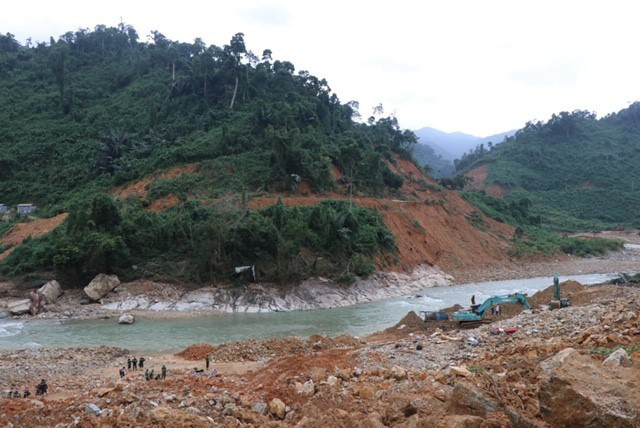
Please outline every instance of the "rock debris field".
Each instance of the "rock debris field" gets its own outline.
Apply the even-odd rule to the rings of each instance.
[[[640,423],[640,288],[606,285],[585,288],[576,283],[566,287],[575,306],[552,311],[546,308],[547,291],[536,297],[533,310],[515,311],[476,329],[461,329],[453,322],[424,323],[412,313],[396,326],[362,339],[314,337],[304,340],[293,338],[231,343],[218,346],[197,343],[176,356],[151,356],[155,370],[162,361],[170,371],[165,380],[146,381],[142,371],[130,372],[120,381],[116,372],[129,355],[125,349],[107,348],[56,350],[32,350],[0,353],[0,385],[4,392],[0,404],[0,426],[106,427],[111,426],[289,426],[312,427],[344,426],[357,427],[515,427],[578,426],[635,427]],[[28,399],[4,398],[13,383],[21,390],[25,380],[34,384],[46,375],[51,389],[47,396]],[[203,370],[205,356],[211,356],[211,370]]]

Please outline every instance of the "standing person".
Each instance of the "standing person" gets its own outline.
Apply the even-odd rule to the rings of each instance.
[[[161,378],[164,379],[166,378],[167,370],[166,366],[164,364],[161,369]]]
[[[45,379],[42,379],[40,383],[37,387],[36,395],[43,395],[48,393],[48,386]]]
[[[124,366],[119,370],[119,374],[121,379],[125,377],[125,368]]]
[[[142,355],[139,360],[139,368],[142,370],[144,367],[145,358]]]
[[[132,362],[131,357],[128,357],[127,364],[127,370],[129,370],[129,372],[132,368]]]
[[[12,385],[8,393],[8,398],[12,398],[13,396],[13,392],[15,388],[15,385]]]
[[[501,308],[499,304],[497,305],[496,306],[496,315],[500,316],[501,312]]]
[[[209,370],[210,364],[210,357],[208,354],[206,357],[206,370]]]
[[[137,370],[137,365],[138,361],[135,356],[134,356],[132,360],[132,366],[133,370]]]
[[[145,374],[145,380],[148,381],[149,381],[149,369],[146,369]]]
[[[475,295],[472,295],[471,300],[471,304],[474,305],[475,305]]]
[[[24,391],[23,398],[27,398],[30,397],[31,394],[29,390],[28,386],[25,386]]]

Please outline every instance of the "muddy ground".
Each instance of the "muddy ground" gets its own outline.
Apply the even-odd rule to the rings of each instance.
[[[21,392],[27,383],[33,391],[40,376],[47,376],[51,394],[39,399],[0,399],[0,426],[283,426],[328,427],[433,426],[437,427],[636,426],[640,423],[640,289],[609,285],[585,288],[577,284],[565,284],[575,306],[550,312],[545,305],[552,292],[548,289],[533,299],[534,310],[513,310],[491,323],[476,329],[458,329],[454,323],[426,324],[410,314],[394,327],[360,340],[349,337],[245,341],[217,346],[202,344],[187,348],[181,355],[147,356],[147,366],[157,372],[164,363],[170,370],[166,380],[145,381],[143,371],[129,371],[124,379],[119,381],[117,369],[126,364],[127,350],[112,348],[0,352],[0,385],[4,396],[14,382]],[[630,357],[604,362],[608,353],[619,347],[625,347]],[[211,370],[195,373],[194,368],[205,369],[204,354],[212,356]]]

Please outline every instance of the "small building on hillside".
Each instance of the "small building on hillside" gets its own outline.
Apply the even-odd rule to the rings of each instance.
[[[8,212],[8,207],[4,204],[0,204],[0,215],[4,214]]]
[[[18,204],[17,207],[17,211],[18,215],[28,215],[36,211],[36,206],[33,204]]]

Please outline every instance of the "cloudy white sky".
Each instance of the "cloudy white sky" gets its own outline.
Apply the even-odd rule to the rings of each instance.
[[[368,116],[373,106],[382,102],[387,113],[395,113],[403,127],[416,128],[430,126],[446,131],[460,131],[482,136],[521,127],[530,119],[547,119],[554,111],[588,109],[602,115],[626,107],[628,103],[640,99],[640,56],[637,31],[640,3],[636,1],[483,0],[459,1],[288,1],[125,1],[31,0],[4,4],[0,16],[0,33],[12,32],[22,42],[28,37],[42,41],[78,28],[92,28],[98,24],[115,25],[122,19],[135,27],[142,36],[156,29],[172,39],[191,42],[196,36],[216,45],[226,44],[234,33],[243,32],[249,49],[257,53],[269,47],[276,58],[290,60],[297,68],[327,79],[342,101],[359,100],[363,116]]]

